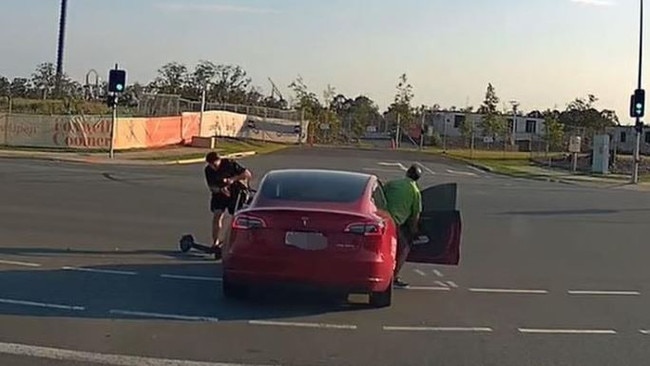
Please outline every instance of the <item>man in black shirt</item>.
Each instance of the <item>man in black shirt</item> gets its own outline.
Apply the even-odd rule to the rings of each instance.
[[[226,209],[232,215],[236,206],[238,195],[237,188],[249,180],[252,176],[251,172],[240,164],[233,160],[220,158],[216,152],[211,152],[206,155],[205,179],[211,193],[210,209],[213,214],[212,233],[213,244],[215,248],[220,248],[219,235],[222,227],[223,219]]]

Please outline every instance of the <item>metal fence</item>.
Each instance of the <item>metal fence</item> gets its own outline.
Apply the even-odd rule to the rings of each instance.
[[[201,112],[201,102],[181,98],[177,95],[159,94],[144,94],[139,99],[137,110],[138,116],[171,116],[178,115],[184,112]],[[225,111],[263,118],[297,121],[301,120],[301,111],[270,108],[261,106],[218,103],[206,103],[204,110],[217,111]]]

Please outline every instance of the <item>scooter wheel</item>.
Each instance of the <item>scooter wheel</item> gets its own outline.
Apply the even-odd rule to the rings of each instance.
[[[181,252],[185,253],[189,252],[192,248],[194,244],[194,239],[192,235],[184,235],[180,240],[179,244]]]

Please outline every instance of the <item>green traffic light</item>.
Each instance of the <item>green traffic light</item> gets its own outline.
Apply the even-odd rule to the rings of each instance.
[[[122,84],[118,84],[117,83],[116,88],[118,91],[122,91],[123,90],[123,86]]]

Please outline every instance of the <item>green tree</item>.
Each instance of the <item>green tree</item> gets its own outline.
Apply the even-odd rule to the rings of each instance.
[[[460,125],[460,131],[463,138],[465,140],[471,145],[471,139],[476,135],[477,129],[473,119],[472,120],[473,106],[468,106],[461,111],[464,113],[462,122]]]
[[[187,85],[188,79],[188,70],[186,66],[177,62],[171,62],[162,66],[158,71],[158,75],[150,85],[150,88],[160,94],[182,95]]]
[[[49,62],[45,62],[38,65],[35,70],[32,74],[31,78],[31,82],[34,88],[38,91],[39,95],[42,99],[47,99],[54,91],[56,84],[56,74],[55,69],[53,64]],[[62,82],[65,82],[67,78],[66,79],[64,75]]]
[[[413,110],[411,103],[414,97],[413,86],[408,81],[407,74],[403,74],[398,78],[398,83],[396,87],[397,91],[394,97],[393,103],[388,108],[388,113],[395,115],[399,115],[403,126],[410,124],[413,120]]]
[[[402,74],[399,78],[396,88],[397,90],[392,103],[388,106],[387,110],[384,114],[385,119],[390,120],[396,132],[398,118],[399,120],[399,124],[403,131],[408,129],[415,120],[414,110],[411,104],[414,97],[413,87],[409,82],[406,74]]]
[[[250,96],[250,89],[252,80],[244,69],[236,65],[218,65],[216,69],[215,80],[212,84],[208,94],[210,101],[215,101],[219,103],[242,104],[246,104]]]
[[[17,77],[12,80],[10,87],[10,93],[13,97],[26,98],[31,97],[31,88],[29,84],[29,80],[26,78],[21,78]]]
[[[194,69],[188,78],[187,93],[189,98],[194,99],[200,99],[204,88],[209,89],[214,81],[217,73],[217,65],[210,61],[200,60],[194,68]]]
[[[559,113],[554,113],[549,110],[543,113],[546,129],[544,137],[544,141],[548,144],[550,150],[555,151],[560,151],[563,147],[565,133],[564,129],[564,125],[559,121]]]
[[[585,98],[577,98],[568,104],[566,110],[561,113],[558,120],[564,125],[571,128],[579,128],[589,135],[596,133],[600,133],[604,132],[606,128],[618,125],[619,121],[615,112],[610,110],[599,110],[594,106],[598,99],[596,96],[590,94]]]
[[[483,115],[482,118],[481,127],[485,136],[491,137],[496,139],[499,136],[504,136],[507,131],[507,122],[499,112],[498,105],[500,100],[493,85],[489,82],[486,92],[484,102],[478,111]]]
[[[334,90],[331,86],[324,93],[325,98],[331,98],[328,105],[323,105],[314,92],[310,91],[303,78],[299,75],[288,87],[293,91],[294,97],[293,108],[304,112],[305,119],[311,122],[309,125],[309,135],[315,138],[315,142],[335,142],[340,138],[345,136],[341,136],[341,121],[336,111],[332,106],[336,98]],[[320,125],[329,126],[329,129],[321,130]]]
[[[366,96],[362,95],[358,95],[355,99],[351,100],[347,116],[350,122],[351,131],[357,138],[363,135],[369,126],[373,126],[378,127],[382,119],[379,109],[375,102]]]
[[[294,101],[292,105],[295,109],[299,109],[304,111],[306,119],[311,119],[315,118],[323,107],[319,101],[315,93],[311,92],[305,83],[303,78],[299,75],[288,87],[294,92]]]
[[[2,76],[0,76],[0,97],[3,97],[10,96],[11,86],[11,82],[6,77]]]

